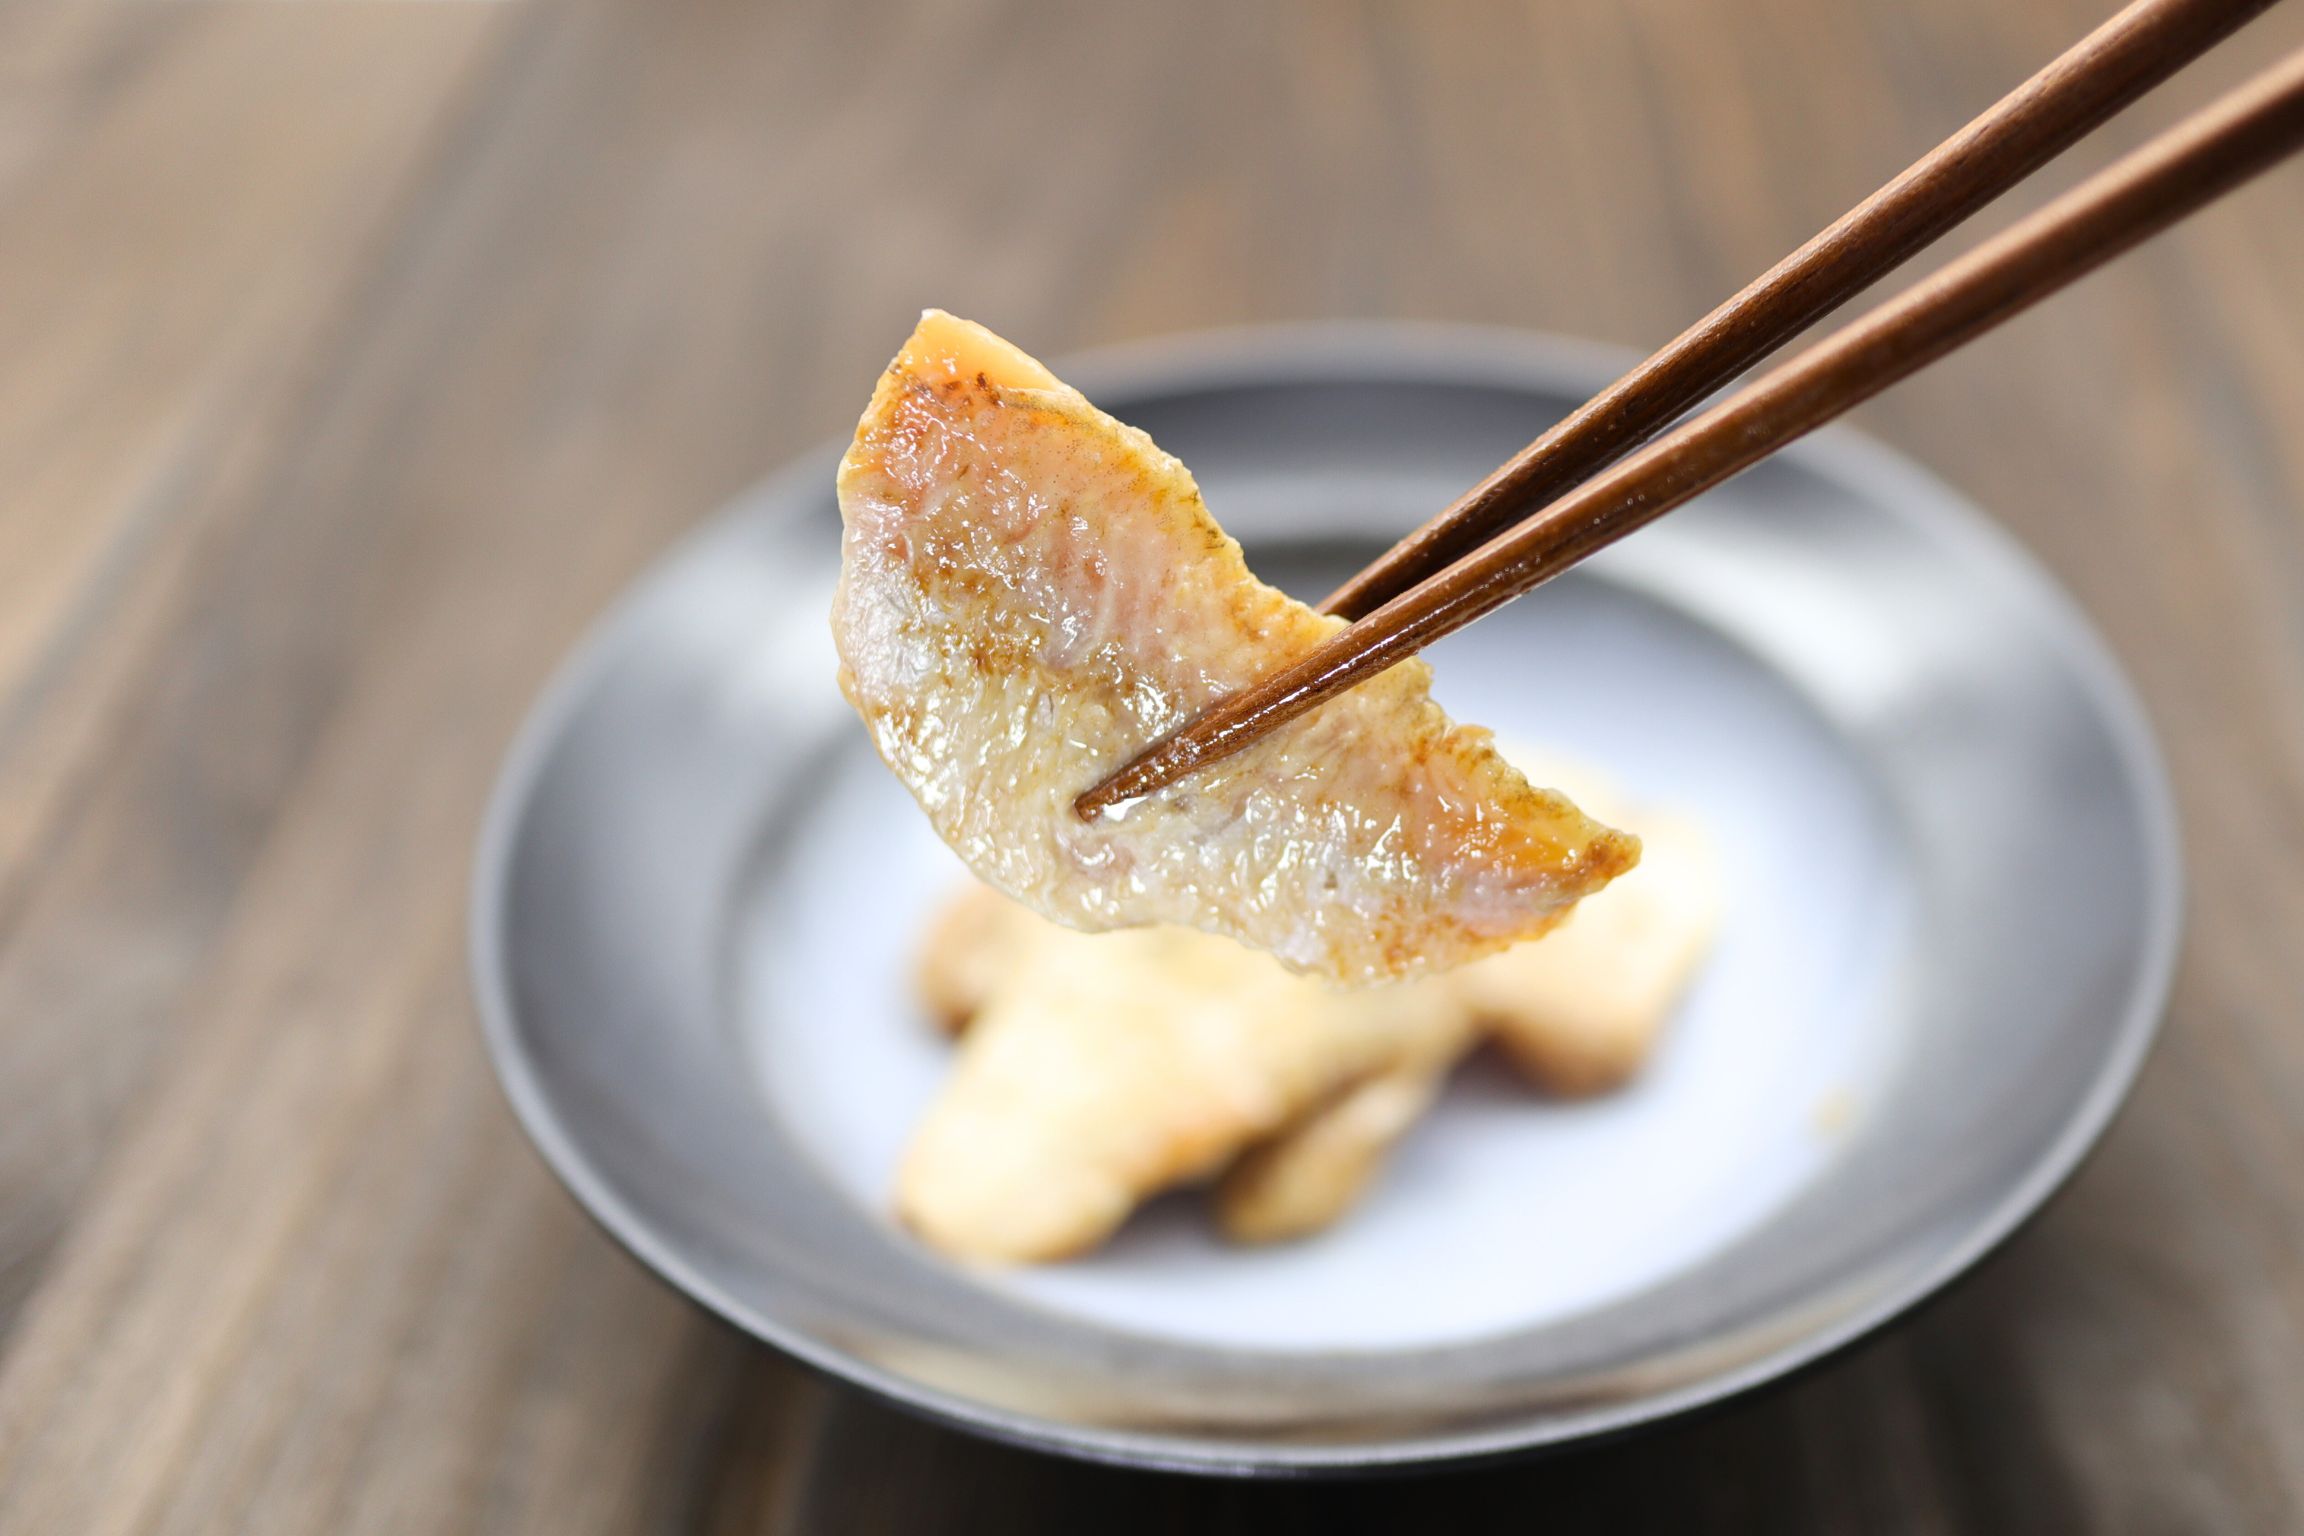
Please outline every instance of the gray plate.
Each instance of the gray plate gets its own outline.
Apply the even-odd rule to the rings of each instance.
[[[1716,1400],[1794,1369],[1890,1318],[1963,1271],[2042,1202],[2104,1128],[2145,1052],[2165,996],[2178,924],[2178,857],[2166,784],[2135,702],[2075,609],[2011,543],[1934,480],[1849,435],[1804,443],[1436,651],[1442,697],[1460,714],[1600,763],[1641,796],[1697,812],[1720,839],[1730,900],[1718,951],[1650,1073],[1616,1100],[1547,1107],[1492,1072],[1468,1071],[1365,1208],[1328,1238],[1265,1252],[1218,1245],[1189,1195],[1163,1200],[1090,1261],[1012,1274],[967,1272],[919,1248],[881,1214],[889,1169],[945,1058],[903,998],[905,947],[955,871],[832,691],[825,614],[837,543],[830,452],[800,464],[671,553],[599,626],[540,704],[502,778],[483,837],[474,902],[475,969],[487,1038],[517,1111],[555,1169],[613,1234],[703,1304],[805,1360],[891,1398],[996,1436],[1091,1457],[1223,1473],[1366,1468],[1474,1458],[1621,1429]],[[1616,360],[1563,345],[1449,330],[1365,327],[1237,333],[1087,359],[1066,374],[1194,467],[1213,507],[1267,575],[1312,596],[1591,391]]]

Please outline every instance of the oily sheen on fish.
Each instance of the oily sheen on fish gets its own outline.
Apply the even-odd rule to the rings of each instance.
[[[1592,821],[1562,796],[1533,787],[1493,751],[1486,731],[1452,725],[1428,696],[1428,667],[1407,661],[1191,779],[1085,824],[1070,809],[1081,789],[1224,693],[1305,652],[1338,624],[1257,580],[1204,505],[1188,471],[1142,433],[1102,413],[1030,357],[980,327],[931,310],[880,381],[838,474],[845,540],[833,625],[843,685],[879,749],[945,839],[981,878],[1057,922],[1085,931],[1171,922],[1227,935],[1335,983],[1361,984],[1456,964],[1533,935],[1638,859],[1637,840]]]

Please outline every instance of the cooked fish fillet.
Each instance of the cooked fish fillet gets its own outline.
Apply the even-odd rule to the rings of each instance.
[[[1424,1016],[1410,986],[1336,992],[1230,940],[1172,927],[1093,935],[1066,931],[987,891],[958,925],[989,936],[1008,958],[1005,973],[969,1018],[953,1074],[926,1116],[898,1172],[898,1215],[931,1245],[958,1256],[1008,1262],[1047,1260],[1074,1254],[1099,1243],[1150,1193],[1218,1170],[1243,1148],[1400,1057],[1403,1039]]]
[[[1225,1172],[1214,1192],[1215,1213],[1225,1235],[1241,1243],[1269,1243],[1298,1239],[1325,1229],[1350,1209],[1376,1178],[1389,1154],[1434,1103],[1457,1061],[1479,1041],[1475,1018],[1454,993],[1451,977],[1410,984],[1448,989],[1445,1005],[1429,1009],[1391,1066],[1347,1088],[1340,1097],[1310,1110],[1302,1119],[1243,1153]]]
[[[938,832],[981,878],[1058,922],[1083,931],[1168,923],[1229,935],[1332,982],[1358,984],[1451,966],[1531,936],[1637,861],[1638,841],[1590,820],[1563,796],[1535,788],[1493,752],[1486,732],[1452,725],[1429,697],[1426,665],[1407,661],[1177,786],[1083,824],[1070,809],[1076,794],[1219,696],[1302,654],[1339,624],[1258,581],[1208,512],[1186,468],[983,328],[931,310],[880,381],[838,475],[845,541],[833,623],[843,686],[888,764],[912,791]]]

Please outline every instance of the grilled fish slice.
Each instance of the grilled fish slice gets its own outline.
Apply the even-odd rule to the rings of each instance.
[[[981,878],[1063,925],[1090,931],[1170,922],[1232,937],[1332,982],[1351,986],[1451,966],[1542,932],[1573,904],[1637,862],[1638,840],[1591,821],[1563,796],[1534,788],[1492,750],[1486,731],[1452,725],[1428,695],[1429,668],[1409,660],[1185,782],[1084,824],[1070,808],[1081,789],[1221,695],[1302,654],[1339,625],[1254,578],[1182,465],[983,328],[931,310],[879,383],[838,476],[845,542],[833,623],[844,691],[937,830]]]
[[[897,1214],[922,1238],[945,1253],[1000,1263],[1058,1259],[1096,1246],[1150,1193],[1217,1171],[1239,1152],[1397,1060],[1437,1013],[1459,1014],[1462,1007],[1435,982],[1339,993],[1228,940],[1171,926],[1086,936],[1056,926],[979,887],[933,933],[922,967],[923,994],[949,1023],[965,1026],[957,1063],[911,1143],[897,1177]],[[982,984],[990,957],[1001,967],[997,980]]]
[[[1214,1212],[1225,1235],[1236,1242],[1255,1244],[1295,1240],[1322,1231],[1346,1214],[1380,1175],[1390,1155],[1436,1101],[1455,1065],[1481,1039],[1476,1021],[1446,978],[1420,984],[1448,989],[1449,1006],[1427,1008],[1391,1066],[1355,1084],[1273,1136],[1247,1149],[1225,1172],[1213,1191]]]

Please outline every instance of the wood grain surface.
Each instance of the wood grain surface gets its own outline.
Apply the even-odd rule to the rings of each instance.
[[[1992,508],[2072,586],[2135,673],[2174,761],[2192,864],[2191,930],[2168,1035],[2103,1150],[2040,1222],[1914,1322],[1791,1384],[1687,1425],[1535,1464],[1404,1483],[1232,1486],[1116,1472],[976,1443],[818,1381],[689,1306],[592,1230],[526,1147],[482,1061],[464,978],[464,884],[479,805],[516,721],[553,662],[623,581],[757,474],[850,424],[875,372],[924,303],[984,319],[1038,352],[1229,321],[1377,314],[1528,325],[1647,347],[1669,336],[2103,17],[2092,0],[1430,0],[1084,5],[1007,0],[16,4],[0,9],[0,1533],[1217,1531],[1601,1529],[1901,1532],[2290,1532],[2304,1528],[2304,292],[2304,172],[2287,169],[1865,409],[1860,420]],[[2304,10],[2282,6],[1980,223],[1991,229],[2304,38]]]

